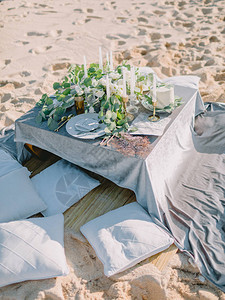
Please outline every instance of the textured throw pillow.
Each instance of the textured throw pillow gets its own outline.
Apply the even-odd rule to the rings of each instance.
[[[98,257],[104,265],[104,272],[107,277],[123,271],[145,259],[166,249],[173,243],[173,239],[157,225],[153,222],[149,214],[137,203],[132,203],[109,212],[89,222],[81,227],[80,230],[90,243],[94,249]]]
[[[99,181],[92,178],[84,172],[74,165],[64,160],[60,160],[37,175],[31,179],[35,186],[37,191],[41,197],[47,205],[47,209],[41,213],[45,216],[53,215],[58,213],[62,213],[65,211],[89,192],[100,184]]]
[[[41,199],[37,193],[29,177],[30,173],[27,169],[22,166],[0,177],[0,222],[5,222],[14,220],[23,219],[33,215],[46,209],[46,205]]]
[[[64,219],[62,214],[46,218],[34,218],[26,220],[16,221],[0,224],[0,287],[21,281],[42,279],[65,275],[69,272],[65,257],[64,248]]]
[[[22,168],[22,165],[17,162],[9,153],[4,150],[0,148],[0,176],[2,176],[8,173],[17,169]]]

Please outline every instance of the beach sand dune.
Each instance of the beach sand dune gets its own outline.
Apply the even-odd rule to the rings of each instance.
[[[98,50],[100,45],[105,57],[106,51],[113,50],[115,64],[127,59],[136,66],[151,66],[161,78],[179,75],[196,75],[200,77],[200,91],[204,101],[218,101],[225,102],[225,0],[188,0],[150,0],[115,0],[111,1],[95,0],[68,0],[64,1],[54,0],[16,0],[0,1],[0,120],[0,129],[11,124],[19,117],[34,106],[43,93],[53,94],[53,83],[62,79],[71,63],[83,63],[83,55],[86,55],[87,62],[98,62]],[[225,295],[201,276],[196,267],[192,266],[185,255],[181,253],[176,254],[165,270],[161,272],[146,260],[131,269],[111,278],[106,278],[103,273],[103,268],[91,247],[78,239],[70,232],[66,232],[65,237],[66,253],[71,272],[67,277],[16,284],[0,289],[0,299],[153,299],[157,300],[164,299],[216,299],[225,300]]]

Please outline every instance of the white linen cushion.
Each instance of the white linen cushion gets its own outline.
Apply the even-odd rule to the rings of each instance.
[[[9,153],[4,150],[0,148],[0,176],[2,176],[8,173],[17,169],[22,168],[22,165],[12,157]]]
[[[0,287],[14,283],[23,281],[50,278],[65,275],[69,272],[65,257],[64,248],[64,219],[62,214],[46,218],[35,218],[24,220],[5,223],[0,224]]]
[[[87,239],[95,250],[96,254],[103,264],[104,266],[104,272],[107,277],[123,271],[145,259],[166,249],[173,243],[173,239],[158,226],[153,222],[149,214],[137,203],[131,203],[107,213],[87,223],[80,228],[81,232]]]
[[[29,172],[25,167],[20,167],[0,177],[0,222],[4,222],[26,218],[44,210],[46,206],[37,193],[29,177]]]
[[[92,178],[84,172],[74,165],[64,160],[60,160],[32,178],[32,181],[37,191],[41,197],[47,205],[47,209],[41,213],[45,216],[53,215],[58,213],[62,213],[65,211],[89,192],[94,188],[100,184],[99,181]]]

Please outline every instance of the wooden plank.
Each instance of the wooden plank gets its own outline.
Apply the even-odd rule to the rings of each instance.
[[[112,210],[120,207],[126,204],[136,201],[135,194],[130,190],[119,187],[110,181],[105,179],[98,175],[88,172],[96,178],[100,180],[101,184],[82,198],[80,201],[75,204],[64,213],[65,223],[64,221],[65,228],[69,228],[75,232],[79,232],[80,227],[89,221]],[[149,261],[154,265],[161,271],[165,268],[169,261],[175,254],[179,250],[173,243],[168,249],[161,252],[149,258]],[[60,159],[60,158],[52,154],[47,161],[41,161],[36,158],[32,158],[23,165],[32,173],[30,177],[32,177],[51,165]]]
[[[73,230],[78,232],[80,227],[89,221],[112,210],[120,207],[124,205],[136,201],[135,195],[132,191],[125,189],[119,187],[106,179],[102,184],[90,192],[85,196],[77,203],[75,204],[69,209],[64,213],[65,221],[65,227]]]
[[[177,253],[178,249],[173,243],[169,248],[157,254],[150,257],[149,260],[153,265],[155,265],[161,272],[166,267],[168,263],[175,254]]]

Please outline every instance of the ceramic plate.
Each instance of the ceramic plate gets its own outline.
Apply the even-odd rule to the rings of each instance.
[[[156,108],[156,112],[161,113],[171,113],[174,109],[182,104],[182,103],[180,100],[182,99],[177,96],[175,96],[174,104],[166,107],[162,109],[158,108]],[[141,104],[142,102],[143,107],[147,109],[148,110],[153,111],[153,107],[146,99],[142,99]]]
[[[66,129],[69,134],[74,137],[82,139],[94,139],[102,136],[105,135],[105,130],[104,132],[105,127],[106,127],[104,123],[100,124],[99,125],[99,126],[91,131],[87,132],[79,131],[81,130],[76,130],[75,124],[76,124],[83,121],[84,119],[87,124],[88,120],[87,121],[88,117],[92,123],[93,121],[94,120],[99,121],[97,113],[89,113],[85,114],[81,114],[74,117],[69,120],[66,125]]]

